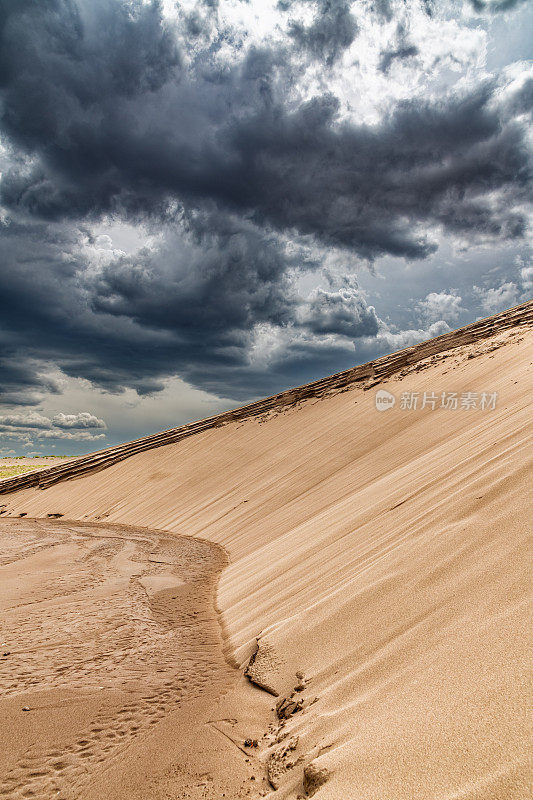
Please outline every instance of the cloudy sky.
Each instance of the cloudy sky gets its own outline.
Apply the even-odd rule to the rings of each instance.
[[[531,140],[533,3],[521,0],[211,0],[192,2],[124,0],[0,0],[0,454],[81,453],[189,421],[369,360],[511,306],[530,298],[533,275],[528,239]]]

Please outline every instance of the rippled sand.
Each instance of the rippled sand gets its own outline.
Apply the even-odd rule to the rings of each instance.
[[[214,583],[226,560],[221,548],[206,542],[133,528],[5,519],[0,522],[0,611],[1,625],[0,684],[2,688],[0,743],[0,795],[11,798],[73,798],[121,796],[129,780],[128,796],[153,773],[152,780],[161,784],[188,785],[201,797],[217,795],[204,793],[198,772],[172,776],[172,770],[185,760],[176,754],[194,738],[194,732],[210,715],[211,706],[235,681],[235,671],[224,661],[220,628],[213,606]],[[139,765],[135,745],[141,745],[145,764],[134,781],[130,779]],[[231,789],[239,796],[239,765],[235,765]],[[223,739],[213,749],[228,749]],[[241,781],[249,780],[245,770]]]

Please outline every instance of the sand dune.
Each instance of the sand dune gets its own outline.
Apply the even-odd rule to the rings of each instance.
[[[204,428],[174,442],[140,451],[81,477],[5,493],[1,532],[16,561],[1,568],[10,637],[16,637],[23,666],[8,668],[8,697],[1,702],[16,726],[28,724],[19,706],[32,705],[33,693],[94,691],[94,663],[81,667],[83,651],[92,655],[91,625],[99,624],[104,640],[118,614],[124,619],[126,645],[94,648],[94,657],[102,657],[111,693],[123,690],[143,653],[146,657],[142,681],[152,688],[128,702],[128,742],[106,752],[92,740],[83,774],[76,755],[87,737],[81,729],[69,756],[91,790],[73,787],[64,797],[102,797],[102,774],[110,797],[305,797],[365,800],[523,799],[532,793],[526,748],[530,603],[529,554],[530,519],[532,304],[482,324],[477,335],[459,333],[454,345],[416,347],[381,369],[331,383]],[[209,677],[199,689],[172,640],[148,658],[162,636],[154,608],[171,592],[185,592],[197,555],[192,538],[197,536],[206,561],[201,611],[210,624],[206,650],[191,661]],[[26,781],[41,798],[50,774],[40,775],[44,751],[37,739],[28,747],[22,727],[4,756],[9,791],[22,793]],[[477,408],[401,408],[401,394],[476,393]],[[135,526],[125,545],[97,556],[99,583],[88,565],[96,536],[110,537],[115,524]],[[55,626],[46,653],[26,649],[40,631],[44,605],[49,603]],[[197,741],[191,742],[191,732],[178,722],[196,685],[198,692]],[[87,617],[87,631],[64,652],[57,631]],[[223,556],[215,544],[224,547],[229,561],[221,573],[216,599],[224,642],[208,598]],[[95,727],[114,731],[121,698],[106,701],[109,714]],[[378,389],[395,394],[396,406],[380,413],[374,404]],[[174,541],[188,566],[164,566]],[[24,566],[25,605],[14,607],[21,562]],[[176,696],[168,664],[183,672],[183,694]],[[148,737],[148,694],[161,711]],[[174,607],[169,612],[177,636],[187,614]],[[60,753],[67,739],[48,731],[44,737]],[[498,394],[495,408],[479,408],[481,393]],[[87,721],[100,712],[92,699],[81,705]],[[269,691],[255,687],[243,674],[252,656],[251,677]],[[74,661],[78,666],[63,679],[56,670]],[[99,597],[114,598],[100,619]],[[144,622],[134,622],[135,603],[142,603]],[[31,522],[52,513],[64,515],[60,521]],[[37,568],[46,574],[47,595],[36,577]],[[155,570],[147,552],[164,553]],[[256,739],[259,747],[244,748],[245,739]]]

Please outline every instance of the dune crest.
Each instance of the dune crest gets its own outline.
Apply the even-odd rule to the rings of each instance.
[[[321,397],[362,382],[365,388],[369,388],[423,360],[468,344],[480,341],[504,330],[533,323],[533,302],[528,302],[497,315],[476,322],[462,328],[370,362],[218,415],[77,458],[55,466],[41,469],[37,472],[0,480],[0,494],[18,489],[34,486],[44,489],[60,481],[82,476],[108,467],[138,453],[170,444],[230,422],[257,417],[262,420],[269,415],[308,399]]]
[[[531,613],[528,556],[530,549],[531,411],[532,303],[505,313],[448,336],[444,349],[438,339],[388,358],[390,365],[354,379],[339,378],[251,413],[236,413],[176,441],[143,448],[98,472],[94,460],[78,478],[41,485],[11,483],[3,489],[8,517],[44,518],[51,512],[64,514],[63,519],[125,524],[205,539],[223,546],[230,557],[218,584],[217,603],[225,636],[226,655],[236,660],[241,677],[231,686],[212,720],[216,730],[262,768],[264,777],[250,789],[250,797],[393,800],[524,800],[531,788],[526,745],[527,670],[532,648],[527,628]],[[396,402],[383,412],[376,409],[376,391],[388,391]],[[440,405],[442,393],[459,397],[458,407]],[[416,409],[402,399],[417,396]],[[494,402],[482,407],[481,396],[490,396]]]

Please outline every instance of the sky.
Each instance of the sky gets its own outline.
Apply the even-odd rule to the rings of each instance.
[[[533,280],[531,253],[531,113],[533,102],[533,3],[525,0],[209,0],[190,2],[123,0],[0,0],[0,456],[84,453],[207,416],[347,368],[429,338],[530,299]]]

